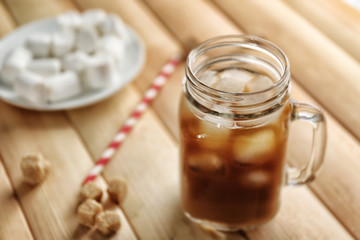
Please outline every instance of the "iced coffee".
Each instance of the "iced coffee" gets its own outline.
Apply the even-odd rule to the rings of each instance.
[[[209,225],[221,230],[235,230],[253,227],[271,220],[277,213],[280,202],[280,192],[283,185],[288,184],[295,185],[307,183],[313,179],[323,161],[326,139],[326,127],[324,117],[320,109],[310,104],[296,101],[290,98],[290,70],[288,61],[284,53],[272,43],[258,37],[242,35],[218,36],[201,44],[190,52],[186,63],[182,97],[179,112],[180,134],[180,168],[182,205],[185,215],[194,221]],[[289,124],[295,120],[307,121],[313,128],[313,143],[311,155],[302,168],[285,167],[285,161]]]
[[[290,105],[286,103],[264,123],[258,126],[241,126],[236,119],[228,119],[227,124],[222,124],[221,120],[196,113],[195,108],[189,100],[184,97],[181,101],[180,112],[181,146],[181,167],[182,201],[185,212],[193,218],[224,224],[236,227],[259,224],[272,218],[278,210],[280,189],[284,180],[284,161],[288,131]],[[230,69],[219,72],[215,71],[205,71],[199,79],[203,83],[217,90],[229,92],[257,92],[272,86],[275,82],[270,77],[239,69]]]

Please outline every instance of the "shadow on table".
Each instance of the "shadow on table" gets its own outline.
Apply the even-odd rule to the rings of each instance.
[[[172,232],[173,236],[170,237],[170,239],[200,239],[207,240],[207,239],[211,240],[215,239],[220,240],[247,240],[248,238],[244,231],[240,231],[228,233],[219,231],[205,225],[195,223],[188,219],[184,214],[180,206],[179,199],[177,198],[172,202],[173,206],[171,209],[173,210],[171,217],[171,222],[168,223],[173,225]]]

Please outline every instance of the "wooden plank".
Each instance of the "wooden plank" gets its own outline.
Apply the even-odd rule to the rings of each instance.
[[[340,48],[283,2],[276,0],[265,1],[257,0],[226,0],[222,1],[215,1],[231,18],[249,34],[264,36],[284,50],[290,61],[293,76],[298,80],[305,89],[345,126],[351,132],[360,140],[360,128],[356,127],[359,123],[360,111],[360,103],[359,99],[360,91],[360,82],[357,80],[360,75],[360,64],[353,59]]]
[[[92,166],[92,162],[76,133],[71,127],[62,113],[39,113],[17,109],[1,102],[0,104],[4,118],[1,119],[0,126],[1,131],[0,146],[0,151],[3,157],[4,163],[10,175],[11,181],[15,189],[35,237],[38,239],[67,239],[87,234],[87,229],[80,227],[77,222],[76,211],[79,190],[82,180]],[[48,178],[40,185],[33,188],[23,183],[21,172],[19,169],[21,157],[25,154],[31,152],[41,152],[48,158],[52,165],[52,170]],[[118,233],[129,239],[134,239],[133,234],[126,222],[123,221],[123,229]]]
[[[6,3],[10,11],[16,20],[19,24],[23,24],[39,19],[39,17],[44,18],[51,17],[57,14],[74,8],[73,4],[70,0],[52,1],[25,0],[1,0]],[[41,3],[41,5],[38,4]]]
[[[360,35],[360,12],[353,9],[341,0],[322,0],[312,1],[290,0],[283,0],[299,13],[340,46],[350,55],[354,57],[358,61],[360,61],[360,42],[358,39]]]
[[[182,91],[182,82],[184,75],[185,63],[181,63],[170,78],[159,95],[157,99],[154,100],[153,107],[154,109],[175,138],[178,142],[179,138],[179,129],[178,108]]]
[[[112,97],[99,103],[80,109],[68,111],[69,118],[73,124],[78,130],[88,148],[90,153],[93,157],[93,159],[98,159],[106,148],[121,126],[126,120],[133,109],[135,108],[136,104],[140,99],[138,93],[132,85],[129,85],[118,93]],[[99,120],[103,118],[103,122]]]
[[[5,4],[4,4],[3,0],[0,0],[0,21],[1,25],[0,30],[0,38],[4,36],[4,35],[8,33],[14,28],[15,24],[9,13],[6,8]]]
[[[329,113],[325,112],[327,118],[328,130],[328,134],[327,149],[323,166],[321,171],[314,182],[310,183],[310,187],[313,191],[324,204],[351,233],[356,238],[360,238],[360,216],[352,213],[360,211],[360,186],[356,183],[360,182],[360,161],[360,143],[344,129]],[[311,142],[311,135],[305,133],[303,128],[293,128],[292,130],[297,139],[297,144],[290,147],[289,154],[291,158],[291,162],[299,165],[304,162],[307,155],[304,155]],[[292,97],[295,99],[313,103],[319,106],[319,104],[307,94],[295,83],[293,83]]]
[[[16,198],[4,168],[0,160],[0,212],[0,239],[33,239],[31,232],[20,206]]]
[[[6,136],[12,138],[14,142],[23,144],[25,146],[19,146],[11,149],[11,141],[1,145],[0,150],[2,152],[8,153],[10,151],[12,155],[7,160],[7,167],[10,168],[11,180],[17,184],[16,190],[21,201],[30,224],[34,230],[35,238],[44,239],[66,239],[82,237],[85,238],[103,238],[97,233],[89,232],[84,227],[78,227],[76,213],[77,199],[80,186],[83,179],[93,165],[92,161],[77,134],[72,128],[67,119],[62,112],[45,114],[26,111],[15,108],[5,105],[9,110],[9,114],[3,111],[5,117],[2,123],[2,130],[1,134],[8,134],[1,139],[5,142]],[[23,184],[18,183],[21,179],[18,174],[19,170],[16,164],[19,165],[20,155],[26,153],[27,149],[31,149],[41,151],[45,153],[48,152],[47,156],[55,156],[52,160],[53,166],[56,170],[51,174],[52,180],[48,180],[35,191]],[[51,5],[47,12],[42,11],[28,12],[26,16],[22,16],[17,22],[34,20],[41,17],[52,16],[74,7],[69,1],[66,5],[64,1],[57,5],[57,1],[50,3],[50,1],[39,1],[35,4],[43,6]],[[126,219],[125,215],[118,209],[117,210],[121,214],[122,228],[118,233],[112,236],[115,239],[137,239]],[[17,1],[15,5],[9,5],[15,17],[21,15],[23,8],[27,4]],[[24,120],[19,122],[14,122],[13,115]],[[15,132],[17,124],[23,125],[24,128]],[[39,142],[28,143],[32,137]],[[38,203],[43,207],[41,212]],[[99,181],[106,185],[100,177]],[[45,231],[43,221],[47,227]],[[36,192],[33,194],[28,194],[28,192]],[[21,5],[20,9],[16,8]],[[42,134],[45,132],[49,135]],[[37,221],[41,218],[41,222]],[[1,150],[4,146],[4,151]],[[32,136],[38,134],[39,136]]]
[[[182,7],[190,9],[190,7],[188,6],[195,4],[193,3],[189,3],[189,5],[185,5],[183,1],[180,5],[174,2],[170,2],[151,0],[153,1],[147,1],[157,14],[162,18],[163,22],[169,23],[169,28],[174,30],[176,32],[176,28],[171,25],[170,24],[171,22],[175,22],[175,20],[171,20],[166,17],[167,16],[174,18],[178,17],[179,18],[181,17],[179,16],[168,14],[159,10],[160,9],[168,9],[168,12],[170,12],[181,9]],[[205,31],[207,31],[203,29],[208,27],[205,26],[212,26],[211,18],[206,18],[203,13],[201,20],[205,23],[200,27]],[[299,87],[294,84],[295,85],[294,89],[297,90],[294,92],[302,92],[302,94],[298,94],[294,96],[302,96],[305,94]],[[345,134],[347,139],[354,144],[356,144],[356,141],[349,136],[348,136],[344,130],[342,130]],[[337,150],[339,151],[338,155],[340,154],[346,155],[346,151]],[[352,179],[350,180],[346,180],[349,181],[354,180],[354,182],[358,181],[356,176],[350,178]],[[301,159],[302,153],[297,153],[298,159],[299,159],[304,160],[302,159]],[[182,19],[181,21],[182,21],[184,25],[190,25],[190,23],[186,24],[186,21]],[[353,163],[350,168],[354,166],[356,170],[357,168],[357,164]],[[333,175],[332,175],[325,179],[327,180],[331,180],[332,179],[330,178],[335,176]],[[353,209],[354,204],[347,210],[352,211]],[[351,172],[343,171],[342,170],[342,174],[346,174]],[[309,142],[308,138],[307,140],[303,140],[304,144]],[[340,136],[333,136],[332,139],[335,140],[335,139]],[[333,120],[331,120],[331,122],[339,128]],[[193,11],[191,15],[195,15],[197,14]],[[337,208],[338,208],[343,205],[338,204]],[[314,101],[308,98],[307,98],[308,101]],[[331,181],[337,181],[335,177],[334,179]],[[346,188],[347,184],[342,185]],[[158,9],[156,7],[158,6],[162,6]],[[356,220],[354,225],[352,226],[356,226]],[[186,30],[186,27],[181,28]],[[344,198],[346,198],[346,194],[345,193]],[[202,41],[204,39],[198,39]],[[339,175],[336,177],[340,177],[340,173]],[[333,194],[331,194],[331,197],[333,197]],[[356,204],[354,208],[357,208]],[[330,195],[331,191],[330,193],[329,191],[329,197]],[[324,194],[324,195],[326,199],[326,195]],[[334,172],[330,173],[334,174]],[[166,99],[165,96],[164,99]],[[174,104],[173,107],[175,107]],[[299,134],[302,135],[302,133]],[[334,144],[336,143],[331,143]],[[329,200],[331,199],[330,197]]]
[[[206,1],[197,1],[191,7],[189,1],[185,1],[183,6],[183,1],[144,1],[151,9],[155,10],[168,28],[177,38],[185,48],[185,49],[190,50],[196,45],[205,40],[218,35],[235,34],[239,34],[239,31],[236,26],[219,14],[219,11],[213,6],[206,3]],[[205,20],[201,15],[206,15]],[[190,7],[185,9],[184,5]],[[170,8],[174,11],[169,11]],[[161,16],[158,14],[161,13]]]
[[[33,239],[31,232],[21,208],[21,207],[12,188],[10,181],[7,176],[0,155],[0,213],[0,239]],[[1,37],[8,33],[13,29],[15,25],[12,19],[3,2],[0,0],[0,20],[1,24],[0,31],[0,37]]]
[[[337,221],[333,217],[322,204],[306,187],[302,186],[303,187],[288,187],[283,190],[282,201],[280,211],[273,221],[246,232],[250,239],[269,239],[278,240],[297,239],[301,240],[314,239],[355,239],[344,230],[340,231],[329,226],[334,226],[338,225]],[[318,225],[317,221],[323,221],[323,227],[319,228],[313,228],[308,226],[314,225]],[[299,214],[304,215],[299,219]]]
[[[41,239],[46,239],[50,238],[55,239],[63,239],[71,237],[76,230],[77,224],[75,212],[77,201],[75,197],[78,193],[82,177],[91,166],[91,162],[86,152],[82,146],[75,133],[71,128],[62,113],[42,114],[18,109],[5,104],[1,102],[0,104],[4,118],[2,118],[0,123],[1,128],[0,149],[3,157],[4,163],[9,173],[11,181],[19,198],[35,237]],[[30,152],[42,152],[51,161],[52,167],[52,171],[48,179],[42,184],[35,188],[30,187],[22,182],[22,176],[19,168],[21,156]]]

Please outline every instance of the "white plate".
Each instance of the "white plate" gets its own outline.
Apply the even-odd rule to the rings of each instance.
[[[11,87],[7,86],[0,81],[0,98],[6,102],[19,107],[35,110],[43,110],[48,111],[70,109],[81,107],[98,102],[112,95],[121,89],[127,84],[133,80],[140,71],[144,61],[145,55],[144,47],[140,38],[130,27],[126,26],[129,37],[125,52],[124,61],[119,64],[116,78],[106,87],[100,90],[88,92],[84,92],[70,99],[53,103],[39,105],[35,105],[18,96],[12,89]],[[59,27],[54,18],[50,18],[33,22],[19,28],[3,38],[0,42],[0,69],[2,66],[4,61],[12,49],[17,46],[24,45],[25,38],[32,33],[37,32],[48,32],[50,33],[58,31]]]

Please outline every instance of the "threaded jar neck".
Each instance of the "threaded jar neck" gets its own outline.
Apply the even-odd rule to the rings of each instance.
[[[189,53],[186,64],[186,75],[184,83],[184,92],[187,99],[201,111],[211,114],[236,119],[248,119],[260,117],[275,111],[281,107],[289,98],[290,92],[290,73],[288,60],[284,53],[276,46],[270,42],[255,36],[243,35],[227,35],[213,38],[201,44]],[[207,71],[213,71],[220,72],[229,69],[239,69],[247,71],[250,73],[266,75],[274,81],[273,84],[259,91],[245,92],[228,91],[220,90],[206,84],[200,80],[202,74]]]

